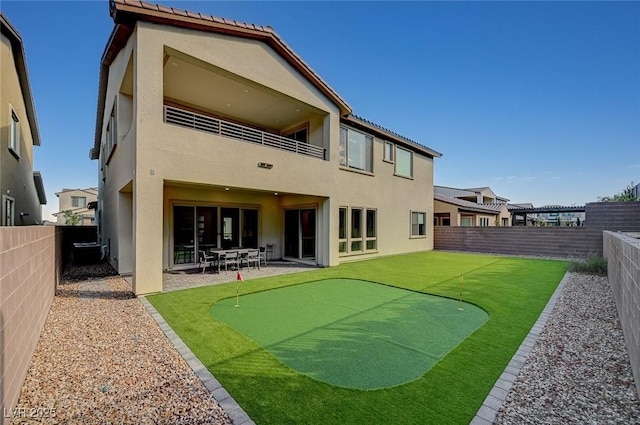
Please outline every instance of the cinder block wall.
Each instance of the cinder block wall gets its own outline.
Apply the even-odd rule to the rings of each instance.
[[[586,217],[585,226],[604,230],[632,232],[640,232],[640,201],[636,202],[617,202],[595,203],[589,203],[585,205],[585,211]]]
[[[608,264],[608,279],[613,292],[620,321],[622,326],[625,342],[630,359],[636,387],[636,392],[640,396],[640,239],[634,238],[624,234],[604,231],[604,254]]]
[[[585,227],[457,227],[451,227],[435,226],[434,231],[434,247],[438,250],[448,250],[517,255],[546,256],[564,258],[584,258],[590,253],[602,255],[602,231]]]
[[[62,273],[61,230],[53,226],[22,226],[18,227],[0,227],[0,398],[2,405],[0,422],[4,423],[4,409],[15,407],[34,351],[46,319]]]

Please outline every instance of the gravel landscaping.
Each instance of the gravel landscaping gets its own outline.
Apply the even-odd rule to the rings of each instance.
[[[631,368],[612,293],[606,277],[570,273],[564,289],[551,316],[518,376],[497,416],[495,424],[640,424],[640,403],[636,394]]]
[[[116,276],[81,280],[94,274],[102,275],[109,274],[108,270],[83,270],[76,268],[65,273],[66,281],[59,286],[29,369],[15,412],[27,412],[12,419],[11,423],[81,424],[232,424],[229,419],[133,294],[127,282]]]

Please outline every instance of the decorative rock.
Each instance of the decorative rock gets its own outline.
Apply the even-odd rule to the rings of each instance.
[[[629,360],[613,297],[606,277],[570,273],[564,289],[552,314],[511,389],[496,418],[495,424],[640,424],[640,403],[636,394]]]

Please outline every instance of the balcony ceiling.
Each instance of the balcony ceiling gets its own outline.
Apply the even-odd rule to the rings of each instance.
[[[164,97],[177,102],[205,111],[211,112],[221,117],[243,122],[266,129],[282,131],[300,124],[313,116],[324,115],[321,111],[305,103],[241,77],[211,66],[199,64],[195,58],[183,58],[169,55],[165,58],[164,73]]]

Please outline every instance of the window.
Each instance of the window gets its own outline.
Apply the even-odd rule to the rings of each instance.
[[[375,250],[377,247],[377,240],[376,217],[376,210],[370,209],[366,209],[366,250]]]
[[[509,219],[507,218],[502,218],[502,226],[509,226]]]
[[[71,199],[72,203],[72,207],[79,208],[85,208],[86,206],[86,197],[82,197],[72,196]]]
[[[384,161],[390,162],[393,163],[394,159],[394,147],[393,143],[386,141],[384,143]]]
[[[472,216],[462,216],[460,222],[460,226],[468,227],[472,226]]]
[[[286,137],[299,142],[306,143],[308,142],[308,126],[306,123],[303,127],[299,127],[290,132],[284,133],[284,137]]]
[[[10,151],[19,157],[20,153],[20,125],[19,120],[16,113],[11,109],[10,131],[9,146]]]
[[[106,155],[105,164],[108,164],[117,144],[117,129],[116,110],[114,105],[107,125],[106,134],[106,148],[105,153]]]
[[[340,165],[350,168],[368,172],[373,172],[373,137],[354,130],[342,127],[340,138]]]
[[[479,225],[482,226],[489,226],[489,218],[485,217],[480,217],[479,222],[480,222]]]
[[[411,212],[411,236],[426,236],[426,212]]]
[[[413,154],[411,151],[398,147],[397,146],[396,153],[396,161],[395,174],[402,177],[413,178]]]
[[[339,241],[339,253],[347,253],[347,208],[342,206],[339,210],[339,233],[338,237]]]
[[[351,251],[362,251],[362,209],[351,209]]]
[[[339,253],[343,254],[354,253],[362,253],[366,251],[373,251],[377,249],[377,210],[373,209],[339,207],[339,214],[338,240],[339,248]]]
[[[2,226],[14,226],[14,220],[15,206],[14,199],[6,195],[2,195]]]

